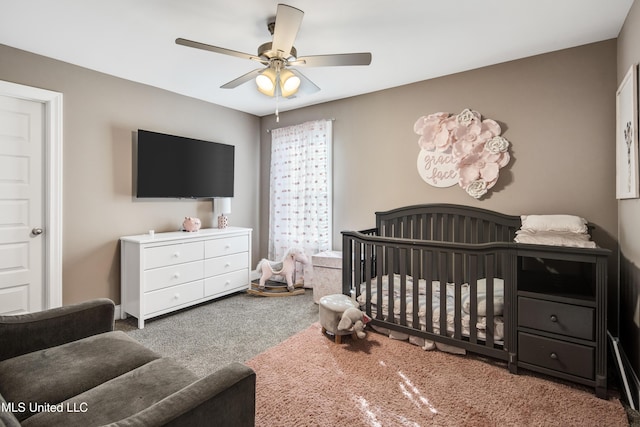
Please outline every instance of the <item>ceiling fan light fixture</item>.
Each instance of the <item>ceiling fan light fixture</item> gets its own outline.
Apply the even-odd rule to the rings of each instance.
[[[271,68],[267,68],[261,73],[257,76],[255,80],[259,91],[264,94],[268,96],[274,96],[275,92],[276,84],[276,72]]]
[[[289,97],[293,95],[297,92],[301,82],[300,78],[291,71],[286,69],[285,69],[280,72],[280,86],[281,92],[283,97]]]

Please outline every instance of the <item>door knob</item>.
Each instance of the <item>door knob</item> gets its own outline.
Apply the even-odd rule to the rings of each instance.
[[[43,233],[43,229],[39,227],[35,227],[37,228],[33,228],[31,232],[32,234],[32,235],[36,236],[41,234]]]

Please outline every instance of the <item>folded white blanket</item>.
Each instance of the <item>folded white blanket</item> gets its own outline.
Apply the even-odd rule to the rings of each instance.
[[[573,247],[592,248],[597,247],[596,243],[590,240],[589,234],[569,232],[534,231],[520,230],[516,232],[516,235],[514,241],[518,243]]]
[[[541,231],[571,232],[574,233],[588,233],[587,222],[584,218],[572,215],[522,215],[521,218],[522,225],[520,229],[534,232]]]

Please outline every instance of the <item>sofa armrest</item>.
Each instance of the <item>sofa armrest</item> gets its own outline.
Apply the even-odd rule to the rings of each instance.
[[[214,425],[224,427],[228,426],[249,427],[255,426],[255,406],[256,376],[254,370],[243,364],[235,362],[195,382],[134,415],[109,425],[109,427],[150,427],[209,426]]]
[[[31,313],[19,315],[6,315],[0,316],[0,340],[3,344],[0,348],[0,361],[35,351],[56,346],[81,339],[89,336],[111,331],[114,327],[114,313],[115,307],[113,301],[105,298],[101,298],[77,304]]]

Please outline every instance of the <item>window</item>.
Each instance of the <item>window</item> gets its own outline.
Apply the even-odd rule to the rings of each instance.
[[[332,125],[330,120],[308,122],[298,125],[272,130],[270,184],[269,260],[280,260],[291,247],[303,249],[309,260],[313,254],[332,249],[331,239],[332,233],[331,221],[332,209],[331,202],[332,198],[331,165]],[[301,282],[302,274],[298,271],[296,275],[297,281]]]

